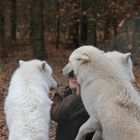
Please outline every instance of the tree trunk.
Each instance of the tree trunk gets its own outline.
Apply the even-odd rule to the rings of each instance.
[[[5,45],[4,47],[5,34],[5,30],[4,25],[5,27],[4,19],[5,21],[4,16],[4,2],[2,1],[0,1],[0,58],[8,57],[7,56],[7,51]]]
[[[117,20],[118,19],[114,18],[112,20],[113,31],[114,33],[114,37],[116,37],[118,32],[117,31]]]
[[[17,0],[11,0],[11,39],[16,41],[16,33],[17,23],[17,19],[16,16],[17,18],[16,13],[17,8],[16,1]]]
[[[76,0],[75,2],[74,0],[70,2],[71,4],[72,11],[67,11],[69,12],[68,19],[69,17],[68,28],[68,35],[67,46],[68,48],[72,48],[74,49],[79,47],[79,11],[78,13],[79,8],[78,1]]]
[[[60,1],[56,0],[56,48],[59,48],[60,36],[60,24],[59,11],[59,2]]]
[[[83,13],[83,14],[81,18],[80,34],[80,40],[83,45],[86,44],[87,44],[88,34],[88,19],[86,15],[86,14]]]
[[[42,0],[34,0],[32,1],[31,14],[31,37],[33,49],[33,56],[38,59],[42,59],[41,60],[45,59],[46,55],[45,49],[44,36],[44,32],[43,17],[44,1]]]
[[[78,20],[74,20],[74,21],[70,23],[68,29],[69,27],[68,32],[68,42],[67,46],[68,48],[72,48],[75,49],[79,47],[79,22],[76,21]]]
[[[105,22],[104,29],[104,39],[107,40],[109,39],[110,31],[109,33],[110,23],[109,17],[107,17]]]
[[[96,27],[96,23],[93,23],[93,45],[96,46],[97,46],[97,38]]]

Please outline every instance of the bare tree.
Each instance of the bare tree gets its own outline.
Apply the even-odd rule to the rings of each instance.
[[[42,59],[41,60],[45,59],[46,55],[45,49],[44,36],[44,32],[43,17],[44,4],[44,0],[34,0],[32,1],[31,12],[31,37],[33,49],[33,56],[38,59]]]
[[[17,3],[16,5],[17,1],[15,0],[10,0],[11,2],[11,38],[12,40],[16,40],[16,34],[17,22],[17,18],[16,14],[17,8]]]
[[[69,48],[74,48],[74,49],[79,47],[79,19],[80,21],[79,12],[79,1],[77,0],[76,1],[74,0],[70,1],[69,2],[69,8],[67,8],[72,10],[67,12],[69,12],[68,15],[68,19],[69,17],[68,22],[69,20],[68,25],[68,31],[67,46]]]
[[[87,2],[84,0],[82,0],[81,3],[81,11],[80,26],[80,43],[85,44],[87,44],[88,36],[88,24],[87,9]]]
[[[59,0],[56,0],[56,48],[59,48],[60,36],[60,24],[59,11],[60,9]]]
[[[4,19],[5,21],[4,14],[4,1],[0,0],[0,58],[3,58],[7,56],[7,54],[6,49],[4,45],[5,35],[5,30],[4,25],[5,27]]]

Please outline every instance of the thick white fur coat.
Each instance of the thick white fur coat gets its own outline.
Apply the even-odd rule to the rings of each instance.
[[[52,101],[49,99],[48,94],[50,87],[56,88],[56,83],[54,79],[52,77],[52,71],[50,67],[46,62],[37,60],[32,60],[26,62],[20,61],[20,65],[18,69],[16,70],[11,79],[9,89],[8,95],[5,102],[5,109],[6,119],[9,131],[9,140],[48,140],[49,134],[50,112]]]

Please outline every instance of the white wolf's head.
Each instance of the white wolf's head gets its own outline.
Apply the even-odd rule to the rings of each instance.
[[[19,63],[19,67],[22,68],[23,72],[24,71],[25,74],[26,72],[25,76],[32,75],[35,77],[37,75],[41,76],[42,80],[44,80],[47,84],[49,89],[52,88],[56,88],[57,86],[57,84],[52,75],[53,71],[52,73],[52,69],[46,61],[34,60],[26,61],[20,60]]]
[[[83,65],[88,62],[89,62],[91,58],[88,57],[90,56],[86,53],[89,52],[89,53],[93,51],[94,48],[96,52],[96,48],[91,46],[83,46],[81,47],[80,47],[72,52],[72,53],[69,58],[69,62],[63,69],[63,73],[64,75],[68,75],[71,71],[74,71],[74,73],[77,77],[78,73],[80,67],[82,70],[82,66],[84,69],[85,67],[83,67]],[[98,54],[98,51],[97,52]]]

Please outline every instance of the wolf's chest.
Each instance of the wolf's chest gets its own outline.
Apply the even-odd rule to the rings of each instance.
[[[82,100],[84,105],[86,109],[89,114],[89,115],[93,113],[95,109],[94,106],[94,102],[95,104],[93,97],[89,96],[89,94],[85,95],[86,94],[81,94]]]

